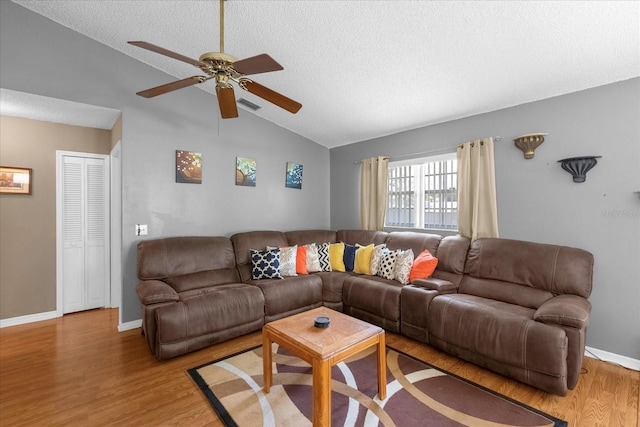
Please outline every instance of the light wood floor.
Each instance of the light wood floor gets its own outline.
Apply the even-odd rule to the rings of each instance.
[[[101,425],[136,426],[176,425],[193,426],[222,426],[217,416],[186,374],[187,369],[262,343],[259,332],[168,361],[158,362],[150,353],[139,329],[123,332],[117,332],[118,310],[102,309],[64,316],[56,319],[0,329],[0,426],[97,426]],[[640,373],[585,357],[583,374],[576,388],[565,397],[553,396],[499,376],[444,354],[427,346],[394,334],[387,334],[387,344],[397,349],[546,412],[568,421],[570,426],[638,427],[638,417]]]

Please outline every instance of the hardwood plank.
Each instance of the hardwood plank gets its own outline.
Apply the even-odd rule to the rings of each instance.
[[[223,426],[217,416],[186,373],[188,369],[261,344],[261,333],[257,332],[164,362],[157,361],[151,354],[139,329],[123,332],[117,332],[118,314],[117,309],[102,309],[68,315],[55,319],[0,329],[0,425],[23,426],[43,425],[52,426],[145,425]],[[538,409],[568,421],[570,426],[638,427],[640,373],[586,357],[583,372],[576,388],[564,397],[551,395],[485,370],[400,335],[387,333],[386,340],[388,345],[452,373],[468,379]]]

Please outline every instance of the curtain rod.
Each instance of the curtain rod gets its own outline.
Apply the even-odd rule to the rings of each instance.
[[[400,156],[391,158],[392,157],[383,156],[390,161],[394,161],[405,160],[413,158],[418,158],[423,156],[440,154],[444,154],[456,150],[459,144],[454,147],[435,150],[423,152],[414,153]],[[497,142],[501,140],[501,136],[494,136],[493,140]],[[361,164],[363,160],[358,161],[354,161],[353,164]]]

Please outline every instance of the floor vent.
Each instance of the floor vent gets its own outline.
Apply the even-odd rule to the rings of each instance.
[[[239,98],[237,101],[237,103],[254,111],[255,111],[261,108],[261,107],[243,98]]]

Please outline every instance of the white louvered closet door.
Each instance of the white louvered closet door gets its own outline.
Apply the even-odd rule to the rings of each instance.
[[[96,308],[105,306],[105,292],[108,288],[109,279],[108,212],[108,166],[105,158],[95,158],[79,157],[64,155],[62,163],[61,185],[62,189],[62,258],[63,314]]]

